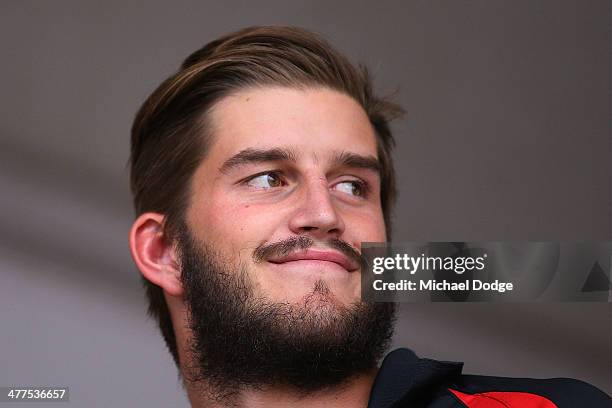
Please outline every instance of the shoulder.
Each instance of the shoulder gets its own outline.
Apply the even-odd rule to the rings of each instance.
[[[557,378],[543,379],[502,377],[462,374],[463,363],[443,361],[420,358],[409,349],[398,349],[388,354],[380,368],[371,392],[369,408],[425,407],[430,408],[583,408],[612,408],[612,401],[606,393],[585,382],[569,378]]]
[[[612,401],[608,395],[596,387],[580,380],[568,378],[557,378],[543,379],[498,377],[474,375],[461,375],[454,383],[449,386],[449,391],[468,407],[476,406],[536,408],[593,407],[612,407]],[[475,405],[482,404],[487,400],[492,402],[488,405]]]

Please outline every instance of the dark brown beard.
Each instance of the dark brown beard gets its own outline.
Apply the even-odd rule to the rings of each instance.
[[[244,388],[263,388],[274,385],[288,387],[305,394],[339,385],[359,374],[365,373],[375,368],[390,343],[395,315],[395,304],[358,302],[349,306],[342,306],[328,300],[333,297],[324,281],[317,282],[303,305],[287,303],[272,303],[254,295],[245,265],[229,262],[208,246],[193,239],[187,228],[183,227],[178,241],[182,272],[181,279],[185,289],[185,300],[189,315],[189,325],[193,335],[190,347],[192,362],[187,381],[206,384],[218,398],[227,398]],[[254,259],[266,251],[288,251],[304,248],[307,242],[302,239],[291,239],[255,250]],[[348,244],[335,241],[329,245],[339,249]]]

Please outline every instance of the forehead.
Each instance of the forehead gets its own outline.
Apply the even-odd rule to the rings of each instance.
[[[363,108],[352,98],[340,92],[324,88],[299,89],[280,87],[265,87],[243,90],[221,99],[212,109],[209,116],[213,135],[208,157],[211,161],[220,160],[248,148],[260,148],[287,147],[297,152],[299,157],[314,157],[322,160],[334,152],[344,151],[377,157],[376,140],[373,128]]]

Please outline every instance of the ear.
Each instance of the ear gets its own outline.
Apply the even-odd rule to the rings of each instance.
[[[183,295],[183,289],[180,278],[180,269],[176,250],[172,242],[164,235],[163,229],[164,215],[149,212],[139,216],[133,224],[129,234],[129,243],[132,256],[139,270],[148,281],[160,287],[169,295],[178,297]]]

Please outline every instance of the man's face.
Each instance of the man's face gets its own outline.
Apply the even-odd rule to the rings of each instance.
[[[312,299],[313,289],[322,285],[328,288],[324,301],[340,306],[347,306],[360,300],[360,272],[355,258],[350,256],[350,251],[330,245],[330,241],[343,242],[355,251],[359,251],[361,241],[384,241],[386,237],[380,198],[380,179],[375,167],[377,160],[376,136],[366,114],[357,102],[342,93],[324,88],[308,89],[266,87],[241,91],[218,102],[210,113],[212,140],[208,153],[193,177],[191,202],[186,219],[195,239],[208,244],[224,259],[243,265],[256,295],[272,302],[303,304]],[[300,236],[313,239],[315,244],[307,250],[279,250],[265,251],[266,247]]]
[[[331,90],[298,90],[283,88],[264,88],[240,92],[220,100],[211,113],[213,142],[193,179],[191,203],[178,239],[183,284],[191,334],[188,346],[192,353],[195,372],[188,374],[192,382],[203,380],[217,390],[218,396],[229,394],[244,386],[287,385],[304,391],[322,389],[373,369],[386,348],[392,333],[394,305],[360,302],[360,242],[385,240],[385,231],[380,202],[380,185],[375,136],[363,109],[349,97]]]

